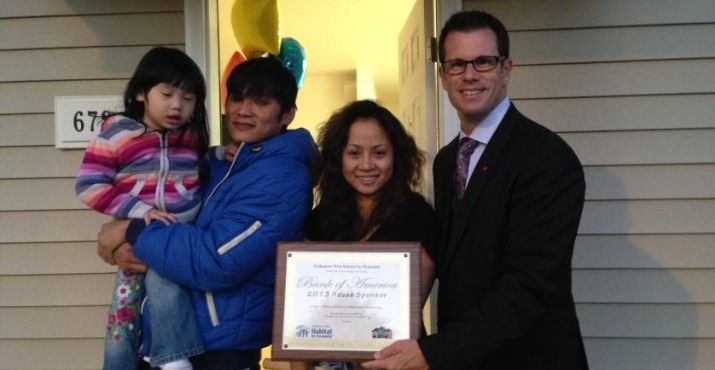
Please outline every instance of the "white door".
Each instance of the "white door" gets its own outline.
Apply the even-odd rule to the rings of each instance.
[[[432,0],[417,0],[400,32],[398,48],[399,56],[399,90],[398,99],[400,118],[407,129],[414,137],[418,146],[426,153],[427,165],[423,174],[424,179],[422,193],[431,199],[432,195],[431,178],[431,163],[437,150],[436,107],[436,73],[434,61],[431,55],[432,49],[434,14]]]
[[[446,18],[463,7],[461,0],[417,0],[400,33],[398,42],[399,62],[399,117],[408,130],[415,138],[419,147],[425,152],[427,161],[424,172],[424,183],[422,193],[429,199],[433,198],[432,175],[432,162],[438,150],[454,136],[458,122],[455,111],[447,102],[446,96],[439,86],[437,75],[437,36]]]
[[[432,163],[437,151],[447,140],[440,133],[444,131],[453,136],[454,126],[458,126],[454,109],[446,101],[446,95],[441,91],[437,77],[437,35],[447,17],[462,8],[461,0],[417,0],[399,35],[399,88],[398,101],[400,119],[415,139],[419,147],[425,152],[426,164],[423,173],[424,182],[422,193],[429,199],[433,198]],[[436,330],[436,284],[423,312],[423,318],[428,334]]]

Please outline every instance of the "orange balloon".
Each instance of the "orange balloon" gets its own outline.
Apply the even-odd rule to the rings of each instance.
[[[220,88],[220,92],[221,112],[225,112],[224,111],[227,95],[227,88],[226,86],[228,78],[232,70],[238,65],[247,59],[239,52],[235,51],[232,55],[225,67],[221,79]]]

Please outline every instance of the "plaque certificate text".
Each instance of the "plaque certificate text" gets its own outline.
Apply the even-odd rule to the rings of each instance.
[[[419,282],[419,243],[327,243],[323,244],[301,243],[288,243],[279,247],[279,268],[276,298],[276,317],[274,331],[274,358],[350,359],[371,358],[374,352],[399,339],[415,338],[419,327],[419,305],[416,301]]]

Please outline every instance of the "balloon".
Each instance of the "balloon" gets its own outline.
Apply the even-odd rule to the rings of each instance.
[[[238,65],[247,59],[239,52],[237,51],[233,53],[233,54],[226,65],[222,74],[220,86],[220,96],[221,110],[223,111],[225,104],[227,96],[227,89],[226,84],[229,76],[233,69]]]
[[[281,40],[280,51],[278,57],[285,67],[291,71],[295,78],[298,88],[302,87],[303,83],[306,65],[306,58],[304,49],[298,41],[292,38],[286,37]]]
[[[231,22],[235,37],[245,57],[248,59],[259,57],[266,53],[276,55],[279,51],[280,42],[279,31],[279,17],[277,0],[236,0],[233,6],[231,16]]]

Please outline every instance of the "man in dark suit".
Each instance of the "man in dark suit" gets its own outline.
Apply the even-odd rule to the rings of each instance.
[[[434,163],[435,206],[441,221],[443,235],[436,265],[439,282],[438,305],[438,333],[415,340],[398,341],[378,352],[375,360],[363,364],[369,369],[429,369],[436,370],[481,369],[581,370],[588,368],[571,290],[571,258],[584,201],[585,183],[581,164],[571,148],[557,135],[522,115],[506,96],[512,69],[507,31],[499,20],[484,12],[470,11],[455,14],[447,21],[440,35],[440,79],[460,119],[460,135],[438,153]]]

